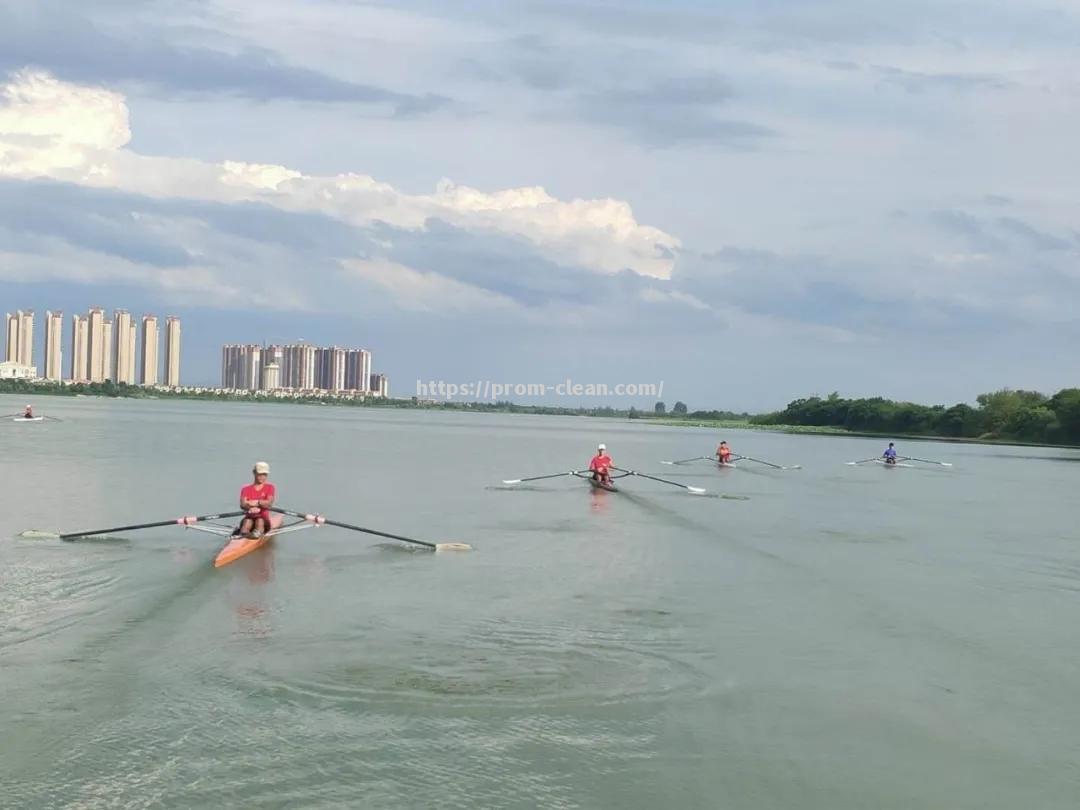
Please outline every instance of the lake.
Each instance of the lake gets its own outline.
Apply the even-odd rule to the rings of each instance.
[[[880,454],[885,442],[874,439],[648,426],[635,421],[284,405],[37,397],[35,411],[64,421],[0,425],[3,508],[0,512],[0,781],[12,807],[733,808],[865,809],[1080,807],[1080,545],[1075,521],[1080,452],[1062,450],[899,441],[900,453],[950,461],[955,466],[892,469],[843,463]],[[270,462],[279,505],[434,542],[468,542],[473,552],[435,554],[332,527],[296,532],[226,568],[211,567],[219,539],[177,527],[73,543],[18,536],[27,529],[76,531],[232,509],[256,459]],[[598,441],[605,442],[617,465],[708,489],[704,497],[635,477],[610,494],[568,477],[505,488],[500,481],[585,467]],[[659,463],[711,452],[722,437],[738,452],[804,470]],[[0,413],[19,411],[26,400],[4,396]]]

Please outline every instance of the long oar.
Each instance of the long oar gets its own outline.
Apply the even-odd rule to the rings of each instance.
[[[433,543],[408,537],[332,520],[322,516],[275,507],[270,507],[270,511],[316,523],[364,533],[414,544],[426,547],[436,551],[451,550],[471,550],[471,546],[464,543]]]
[[[938,461],[934,460],[930,460],[913,457],[903,456],[902,459],[905,460],[910,460],[925,463],[938,465],[948,467],[954,466],[949,462]]]
[[[153,522],[71,533],[62,533],[57,536],[62,540],[73,540],[85,537],[110,534],[135,530],[168,526],[179,525],[184,526],[203,521],[236,517],[246,514],[243,510],[223,513],[197,516],[188,516],[170,520]]]
[[[553,474],[544,475],[518,479],[503,480],[502,483],[508,485],[512,485],[525,482],[548,479],[566,476],[573,476],[588,472],[588,470],[582,470],[580,471],[571,471]]]
[[[667,465],[679,465],[702,460],[711,461],[715,460],[715,457],[705,456],[700,456],[681,460],[669,461],[661,461],[660,463]]]
[[[614,469],[624,473],[629,476],[636,476],[681,488],[693,494],[702,494],[706,493],[706,489],[691,486],[668,480],[642,473],[612,466]]]
[[[794,465],[788,466],[780,465],[759,459],[747,456],[737,456],[738,459],[750,461],[762,464],[775,469],[782,470],[795,470],[802,469],[802,465]]]
[[[61,422],[64,421],[60,419],[55,417],[47,416],[42,417],[47,420]]]
[[[856,461],[851,461],[845,463],[848,465],[857,465],[866,463],[879,461],[881,457],[874,457],[870,458]]]

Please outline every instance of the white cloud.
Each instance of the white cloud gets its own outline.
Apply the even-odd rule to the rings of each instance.
[[[45,178],[160,197],[177,197],[227,203],[256,201],[294,212],[319,212],[356,226],[383,222],[403,229],[422,230],[429,219],[438,218],[466,231],[497,234],[525,240],[549,260],[605,275],[626,270],[657,279],[669,279],[680,240],[658,229],[638,224],[628,203],[609,199],[560,201],[538,187],[485,192],[443,180],[431,195],[408,195],[367,175],[309,176],[283,166],[233,161],[216,164],[186,159],[144,156],[126,148],[131,136],[124,97],[111,91],[63,82],[45,73],[23,71],[0,89],[0,175],[16,178]]]

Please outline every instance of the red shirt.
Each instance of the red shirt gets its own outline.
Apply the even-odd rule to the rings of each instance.
[[[260,487],[254,484],[249,484],[243,487],[240,494],[241,500],[258,501],[266,500],[274,498],[276,494],[275,486],[271,483],[267,482]]]
[[[597,454],[591,461],[589,467],[590,471],[605,472],[613,465],[612,458],[606,454]]]

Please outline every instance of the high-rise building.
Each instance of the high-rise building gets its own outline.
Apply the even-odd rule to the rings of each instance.
[[[166,376],[166,385],[170,387],[180,387],[180,365],[181,331],[180,318],[170,315],[166,320],[165,372]]]
[[[115,382],[134,386],[136,379],[136,348],[137,342],[136,327],[129,312],[125,310],[116,310],[114,314],[114,336],[112,352],[112,368]]]
[[[139,384],[148,386],[157,385],[159,377],[159,337],[158,322],[156,316],[150,315],[143,315],[142,323],[141,357],[140,361]]]
[[[18,312],[15,316],[10,313],[6,313],[5,320],[6,343],[5,362],[18,363],[19,331],[19,323]]]
[[[370,391],[371,363],[371,353],[363,349],[351,349],[346,351],[344,378],[344,389],[352,391]]]
[[[223,388],[254,391],[259,390],[269,390],[280,387],[280,363],[282,352],[281,347],[264,347],[254,344],[227,344],[222,347],[222,367],[221,376]],[[266,375],[267,366],[272,363],[276,365],[276,372],[273,386],[267,387]]]
[[[45,366],[45,379],[53,381],[60,381],[62,377],[62,335],[63,313],[59,312],[46,311],[44,352]]]
[[[25,367],[31,367],[34,365],[33,360],[33,339],[34,313],[31,311],[24,312],[20,311],[18,314],[19,326],[19,345],[18,360],[19,364]]]
[[[384,397],[389,397],[389,388],[388,379],[385,374],[371,374],[369,389],[375,396]]]
[[[102,367],[102,381],[111,380],[115,380],[114,376],[115,368],[113,361],[113,353],[114,341],[113,337],[114,325],[112,320],[104,320],[102,326],[102,340],[104,345]]]
[[[73,319],[71,365],[70,378],[72,382],[81,383],[88,382],[89,336],[89,325],[87,317],[74,314]]]
[[[337,346],[316,349],[314,388],[336,392],[345,389],[345,368],[346,350]]]
[[[6,313],[6,333],[7,341],[5,358],[7,362],[11,362],[26,367],[33,367],[33,332],[34,312],[18,310],[15,314]]]
[[[104,310],[100,308],[91,308],[88,313],[88,364],[85,376],[92,383],[101,383],[106,379],[107,361],[110,346],[106,339]]]
[[[275,344],[262,348],[262,368],[261,389],[270,391],[282,388],[282,368],[284,360],[284,348]]]
[[[280,380],[281,366],[276,362],[270,362],[263,366],[262,373],[262,390],[272,391],[280,388]]]
[[[295,390],[313,390],[315,386],[315,367],[316,347],[306,344],[293,344],[283,347],[282,382],[282,387]]]

